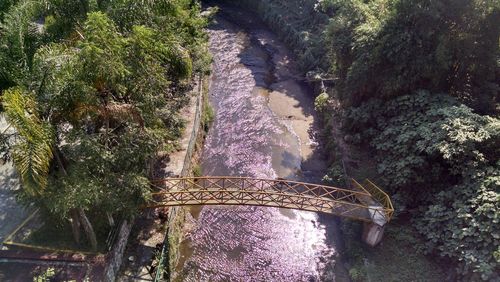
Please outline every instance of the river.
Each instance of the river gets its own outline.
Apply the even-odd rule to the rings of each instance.
[[[316,127],[311,90],[301,83],[292,56],[283,43],[252,14],[238,10],[223,7],[208,31],[210,38],[210,50],[213,56],[212,75],[210,86],[210,100],[215,112],[215,119],[208,134],[201,157],[203,175],[222,175],[270,178],[284,178],[318,183],[327,168],[316,140]],[[247,206],[206,206],[191,208],[185,231],[185,239],[180,248],[181,259],[172,278],[176,281],[334,281],[337,250],[331,233],[335,228],[335,218],[310,212],[274,208]]]

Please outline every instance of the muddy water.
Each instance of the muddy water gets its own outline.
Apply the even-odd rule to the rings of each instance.
[[[307,89],[297,79],[291,57],[283,44],[278,41],[276,36],[250,15],[239,11],[222,12],[209,29],[210,39],[210,49],[213,55],[213,74],[210,89],[210,98],[216,114],[215,120],[208,135],[202,155],[202,166],[204,175],[223,175],[274,178],[278,177],[316,182],[325,168],[314,139],[314,118],[311,99]],[[191,208],[192,219],[188,220],[185,237],[181,250],[181,259],[173,279],[177,281],[334,281],[334,275],[332,270],[336,257],[336,250],[327,233],[331,227],[328,219],[319,221],[317,213],[273,208],[245,206],[207,206]]]

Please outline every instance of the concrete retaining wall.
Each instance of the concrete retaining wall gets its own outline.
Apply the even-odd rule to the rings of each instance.
[[[104,277],[106,281],[115,281],[115,278],[121,266],[123,260],[123,256],[128,240],[133,224],[133,220],[129,221],[126,220],[121,223],[115,243],[112,249],[107,256],[107,263],[105,271]]]
[[[170,154],[168,163],[162,172],[162,177],[181,176],[186,176],[190,174],[192,170],[192,160],[195,150],[196,144],[201,132],[203,132],[201,119],[203,107],[203,89],[201,83],[201,79],[199,79],[192,92],[192,97],[189,106],[181,110],[181,114],[188,120],[185,133],[179,142],[181,148],[177,152]],[[104,276],[105,281],[115,281],[123,261],[123,257],[132,228],[134,219],[122,222],[119,228],[118,234],[112,250],[108,253]],[[184,209],[175,207],[169,209],[167,224],[168,227],[166,236],[170,237],[172,233],[181,234],[181,229],[175,227],[179,225],[174,223],[184,220]],[[177,244],[175,241],[174,244],[170,244],[170,249],[169,254],[178,254],[175,250]],[[179,257],[173,256],[171,261],[177,261]]]
[[[190,129],[189,141],[186,150],[182,152],[184,155],[182,166],[168,167],[169,173],[176,176],[191,176],[195,162],[196,150],[202,146],[204,131],[204,122],[202,118],[204,113],[204,102],[207,97],[206,93],[204,91],[204,84],[208,82],[210,78],[208,76],[203,78],[199,78],[197,85],[197,92],[195,106],[193,111],[194,115],[194,120],[188,126],[188,130]],[[179,246],[183,239],[183,228],[187,211],[187,208],[181,207],[171,207],[169,211],[167,223],[167,231],[165,244],[168,244],[168,260],[167,264],[169,268],[169,273],[172,273],[179,260]]]

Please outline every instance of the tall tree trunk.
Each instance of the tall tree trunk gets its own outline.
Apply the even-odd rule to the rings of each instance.
[[[81,236],[80,231],[80,221],[78,216],[78,212],[74,209],[73,208],[70,212],[71,218],[71,223],[73,236],[77,244],[80,244],[80,240]]]
[[[90,241],[92,250],[97,251],[97,242],[96,235],[91,223],[86,215],[84,210],[81,208],[76,209],[72,210],[71,217],[72,215],[72,229],[74,238],[77,243],[79,243],[80,237],[80,226],[82,226],[85,232],[87,239]],[[67,176],[67,172],[65,168],[61,158],[59,149],[55,146],[54,150],[57,161],[64,175]]]
[[[58,147],[56,146],[54,146],[53,150],[59,167],[65,176],[67,176],[67,172],[65,168],[63,161],[62,163],[61,153]]]
[[[111,213],[107,212],[106,213],[106,214],[108,221],[109,224],[112,228],[115,224],[115,222]]]
[[[92,250],[95,251],[97,250],[97,242],[96,235],[91,223],[86,215],[84,210],[82,208],[78,208],[78,214],[79,214],[82,225],[87,237],[91,244]]]
[[[79,218],[79,214],[77,210],[75,209],[71,209],[70,212],[71,220],[71,224],[73,236],[77,244],[80,244],[81,233],[80,232],[81,223]],[[54,154],[60,169],[63,173],[66,177],[68,175],[61,157],[61,153],[58,147],[54,145]]]

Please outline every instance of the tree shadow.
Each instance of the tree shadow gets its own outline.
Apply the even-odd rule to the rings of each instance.
[[[17,192],[20,188],[19,179],[17,174],[11,163],[8,162],[0,166],[0,238],[0,243],[4,241],[9,233],[13,231],[13,229],[21,223],[27,215],[27,212],[24,206],[18,202],[16,196]]]

